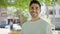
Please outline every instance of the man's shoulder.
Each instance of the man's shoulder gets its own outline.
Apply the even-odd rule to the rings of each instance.
[[[25,22],[21,25],[24,26],[29,24],[29,21]]]
[[[46,25],[48,24],[48,22],[42,19],[41,18],[40,22]]]
[[[47,23],[44,19],[40,19],[40,22]]]

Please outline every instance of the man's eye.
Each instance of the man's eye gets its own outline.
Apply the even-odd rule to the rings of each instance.
[[[38,9],[38,7],[35,8]]]
[[[30,8],[33,9],[33,7]]]

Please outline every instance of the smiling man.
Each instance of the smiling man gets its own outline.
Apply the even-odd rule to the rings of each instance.
[[[39,2],[35,0],[32,0],[30,3],[29,7],[29,11],[32,17],[31,21],[24,23],[22,26],[21,34],[52,34],[52,31],[50,25],[45,21],[39,17],[39,15],[41,12],[41,6]]]

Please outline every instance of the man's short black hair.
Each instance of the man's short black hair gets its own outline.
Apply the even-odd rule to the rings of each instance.
[[[38,4],[39,6],[40,7],[41,7],[40,3],[36,0],[33,0],[31,1],[29,6],[30,6],[34,3]]]

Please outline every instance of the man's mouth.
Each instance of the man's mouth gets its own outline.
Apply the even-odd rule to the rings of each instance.
[[[33,13],[31,14],[35,14],[37,13]]]
[[[32,15],[36,15],[36,13],[32,13]]]

